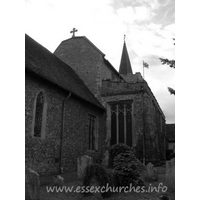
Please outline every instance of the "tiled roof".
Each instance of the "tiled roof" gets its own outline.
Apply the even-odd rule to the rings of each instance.
[[[104,108],[85,85],[84,83],[72,69],[71,67],[70,67],[45,48],[30,37],[27,35],[25,35],[25,64],[26,70],[30,71],[39,76],[51,82],[61,88],[72,93],[74,95],[81,99],[86,101],[102,109],[104,109]]]

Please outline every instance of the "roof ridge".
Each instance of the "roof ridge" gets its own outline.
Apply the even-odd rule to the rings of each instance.
[[[67,41],[73,39],[83,38],[87,41],[101,54],[102,54],[103,57],[105,57],[105,54],[98,48],[85,36],[74,36],[76,37],[72,37],[62,41],[55,50],[54,53],[56,52],[56,51],[62,43]]]

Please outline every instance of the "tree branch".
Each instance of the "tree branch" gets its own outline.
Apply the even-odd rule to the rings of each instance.
[[[171,96],[172,94],[175,95],[175,90],[173,89],[174,88],[168,87],[168,91],[170,92]]]
[[[171,60],[162,58],[159,58],[161,62],[163,65],[166,64],[170,66],[171,68],[175,68],[175,60]]]

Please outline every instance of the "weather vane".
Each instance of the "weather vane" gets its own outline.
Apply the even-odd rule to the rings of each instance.
[[[124,40],[125,42],[126,35],[124,33]]]

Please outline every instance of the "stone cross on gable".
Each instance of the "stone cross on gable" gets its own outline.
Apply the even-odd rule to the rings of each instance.
[[[75,32],[79,31],[78,30],[74,28],[73,27],[72,31],[69,32],[74,34],[71,36],[74,37],[75,37]]]

